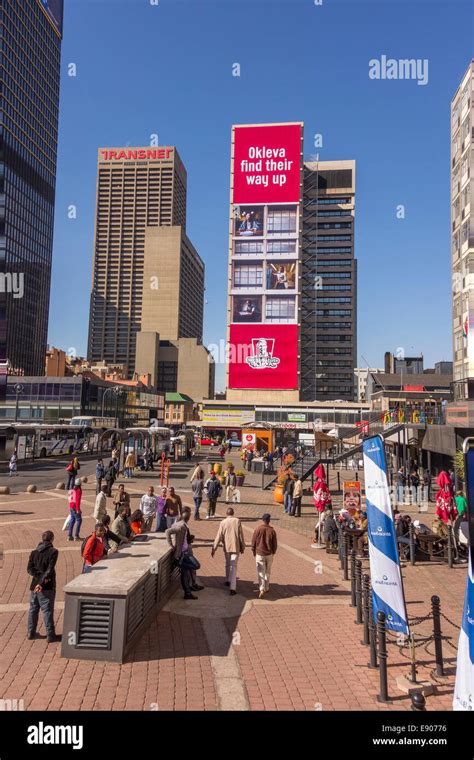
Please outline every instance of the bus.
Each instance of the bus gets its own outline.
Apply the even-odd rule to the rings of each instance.
[[[94,429],[108,430],[116,427],[117,419],[112,417],[105,417],[81,415],[72,418],[70,424],[73,426],[82,426]]]
[[[34,453],[35,457],[44,458],[50,456],[55,456],[67,454],[71,454],[75,451],[85,451],[89,450],[88,441],[88,436],[84,426],[74,425],[69,424],[63,425],[56,425],[41,424],[34,426],[35,431],[34,440]]]

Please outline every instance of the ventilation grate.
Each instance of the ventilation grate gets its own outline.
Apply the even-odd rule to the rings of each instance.
[[[113,614],[113,600],[95,600],[85,599],[78,602],[79,606],[77,638],[76,648],[86,648],[110,650],[111,646]]]

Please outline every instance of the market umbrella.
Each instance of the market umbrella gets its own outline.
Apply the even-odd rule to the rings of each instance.
[[[454,521],[457,515],[457,511],[453,497],[451,480],[448,474],[443,470],[436,479],[436,481],[439,487],[439,490],[436,496],[436,502],[437,506],[436,510],[436,514],[443,522],[447,524],[449,520]]]

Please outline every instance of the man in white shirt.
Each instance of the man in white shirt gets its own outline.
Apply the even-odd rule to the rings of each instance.
[[[154,493],[154,487],[150,486],[146,494],[141,497],[140,505],[139,509],[142,511],[144,520],[142,528],[143,533],[151,530],[153,520],[157,510],[157,499]]]
[[[106,496],[107,486],[103,485],[100,490],[96,497],[93,515],[97,523],[102,521],[102,519],[107,513],[107,498]]]

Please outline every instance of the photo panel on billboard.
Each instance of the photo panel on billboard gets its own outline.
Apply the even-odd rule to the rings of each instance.
[[[260,322],[262,318],[262,298],[259,296],[255,297],[241,296],[233,296],[233,304],[232,321],[240,323],[245,322]]]
[[[291,296],[267,296],[265,306],[265,322],[290,322],[295,320],[296,314],[296,295]]]
[[[278,290],[283,291],[290,290],[294,290],[296,286],[296,261],[270,262],[267,261],[266,266],[266,288],[272,290]]]
[[[234,209],[234,235],[240,237],[256,237],[263,236],[264,232],[264,206],[236,206]]]
[[[296,203],[300,202],[301,135],[301,124],[276,124],[275,125],[235,126],[234,131],[233,187],[233,203]]]
[[[298,328],[297,324],[289,325],[276,325],[258,324],[254,325],[230,325],[229,356],[229,387],[244,389],[292,389],[297,388],[298,344]]]

